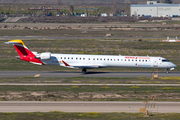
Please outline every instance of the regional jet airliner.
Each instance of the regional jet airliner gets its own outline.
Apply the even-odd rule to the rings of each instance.
[[[172,70],[177,66],[165,58],[161,57],[138,56],[134,56],[108,55],[97,55],[69,54],[56,54],[48,52],[44,52],[39,54],[36,52],[32,52],[27,48],[22,40],[11,40],[7,42],[4,42],[8,44],[13,44],[19,56],[16,57],[20,59],[21,60],[28,61],[28,62],[40,65],[56,65],[65,67],[70,68],[82,69],[82,73],[86,74],[86,69],[100,68],[115,67],[135,68],[147,68],[162,69],[166,69],[168,74],[168,69]]]

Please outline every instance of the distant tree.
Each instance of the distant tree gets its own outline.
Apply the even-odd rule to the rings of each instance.
[[[53,15],[51,11],[50,11],[48,15],[48,16],[52,16]]]
[[[164,3],[171,4],[172,4],[173,1],[169,0],[165,0]]]
[[[71,5],[69,6],[71,14],[72,15],[73,15],[74,7],[75,6]]]
[[[121,7],[117,6],[115,8],[115,14],[119,14],[120,10],[120,8]]]

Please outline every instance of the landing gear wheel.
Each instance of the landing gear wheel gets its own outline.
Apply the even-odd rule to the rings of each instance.
[[[86,74],[87,70],[86,69],[82,69],[82,73],[85,74]]]
[[[167,69],[166,71],[167,75],[169,73],[169,69]]]

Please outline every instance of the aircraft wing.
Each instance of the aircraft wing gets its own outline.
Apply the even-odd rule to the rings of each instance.
[[[97,65],[75,65],[72,67],[77,68],[84,68],[88,69],[99,68],[99,66]]]
[[[64,63],[64,67],[73,68],[78,68],[79,69],[84,68],[89,69],[98,68],[102,65],[97,65],[83,64],[69,64],[64,61],[61,61]]]

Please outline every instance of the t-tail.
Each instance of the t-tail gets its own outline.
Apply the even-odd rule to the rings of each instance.
[[[11,40],[7,42],[4,43],[9,44],[13,44],[13,46],[14,46],[16,50],[19,55],[17,58],[19,58],[21,60],[27,61],[35,64],[44,65],[44,63],[38,59],[37,59],[35,54],[32,53],[34,52],[32,52],[27,48],[22,40]]]

